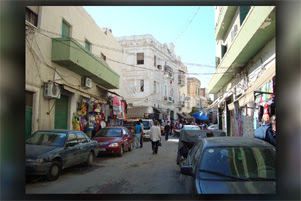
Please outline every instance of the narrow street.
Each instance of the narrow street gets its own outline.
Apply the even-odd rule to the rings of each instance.
[[[98,156],[91,167],[80,165],[70,168],[64,170],[62,175],[56,181],[48,182],[41,178],[32,178],[26,182],[26,194],[82,194],[80,193],[87,194],[187,194],[180,182],[180,177],[179,168],[176,164],[176,159],[178,142],[177,138],[170,137],[168,141],[164,141],[164,136],[162,136],[162,146],[159,148],[158,155],[152,155],[151,142],[149,141],[144,142],[144,147],[141,149],[134,149],[132,152],[126,151],[122,157],[112,156]]]

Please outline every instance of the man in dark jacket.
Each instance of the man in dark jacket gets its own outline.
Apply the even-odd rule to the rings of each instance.
[[[168,141],[168,136],[170,132],[171,128],[169,124],[169,121],[167,121],[167,123],[164,128],[165,134],[165,140]]]

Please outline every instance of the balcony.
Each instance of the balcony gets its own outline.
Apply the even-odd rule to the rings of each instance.
[[[216,27],[215,34],[216,40],[223,40],[224,37],[228,29],[235,14],[235,12],[238,6],[223,6],[221,10],[220,9],[220,14],[218,18],[218,21]]]
[[[208,89],[209,93],[216,93],[230,81],[233,77],[233,70],[237,67],[243,67],[268,43],[275,37],[275,11],[274,6],[260,6],[256,7],[252,7],[250,11],[236,37],[218,66],[214,76],[213,76],[208,85]]]
[[[75,40],[71,38],[52,38],[52,53],[51,58],[53,62],[65,67],[70,70],[84,77],[88,77],[92,79],[95,83],[100,85],[108,89],[119,89],[119,80],[120,76],[114,71],[104,62],[95,56],[89,51],[87,50]]]

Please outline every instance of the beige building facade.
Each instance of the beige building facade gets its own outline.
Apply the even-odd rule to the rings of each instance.
[[[189,112],[191,112],[193,107],[201,109],[201,84],[200,80],[194,77],[188,77],[187,80],[187,94],[189,98],[188,102],[188,106]]]
[[[174,46],[172,43],[168,45],[159,43],[152,35],[137,35],[133,36],[126,36],[116,38],[125,51],[124,57],[125,65],[122,72],[125,97],[128,103],[129,117],[136,118],[140,118],[148,114],[154,115],[155,118],[162,120],[179,119],[177,113],[187,112],[185,105],[184,99],[187,95],[186,79],[187,67],[181,62],[181,58],[175,55]]]
[[[26,9],[26,72],[26,92],[27,126],[29,134],[41,129],[65,128],[68,129],[73,129],[72,119],[74,115],[78,110],[82,101],[102,102],[106,102],[109,95],[117,95],[122,99],[124,95],[123,85],[119,82],[123,81],[122,66],[119,61],[123,61],[122,48],[111,33],[110,29],[101,29],[84,9],[78,6],[28,6]]]

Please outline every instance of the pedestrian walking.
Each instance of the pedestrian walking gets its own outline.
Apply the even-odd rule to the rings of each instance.
[[[165,134],[165,140],[168,141],[168,136],[170,132],[171,128],[168,120],[167,123],[164,128]]]
[[[150,138],[152,142],[152,148],[153,154],[157,154],[158,152],[158,144],[161,140],[161,133],[158,121],[155,121],[153,126],[150,129]]]
[[[135,124],[136,129],[135,138],[134,137],[135,143],[135,148],[140,148],[140,142],[141,134],[143,131],[141,126],[139,122],[136,122],[136,126]]]
[[[143,146],[143,135],[144,127],[141,119],[140,118],[139,122],[142,128],[142,130],[140,140],[140,148],[144,147]]]

